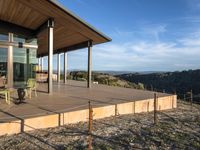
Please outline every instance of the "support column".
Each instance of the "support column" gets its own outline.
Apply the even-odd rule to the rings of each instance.
[[[41,70],[39,71],[43,72],[43,57],[41,57]]]
[[[57,54],[57,82],[60,82],[60,54]]]
[[[39,57],[38,60],[38,70],[36,70],[40,72],[41,68],[40,69],[41,63],[41,57]]]
[[[38,67],[41,63],[41,57],[39,57],[38,60]]]
[[[65,52],[64,55],[64,83],[67,83],[67,52]]]
[[[88,41],[88,72],[87,85],[88,88],[91,88],[91,79],[92,73],[91,69],[92,65],[92,41]]]
[[[48,19],[48,27],[47,25],[48,29],[48,93],[51,94],[52,94],[53,90],[53,79],[52,81],[53,73],[53,33],[54,21],[50,19],[49,21]]]
[[[14,81],[13,74],[13,64],[14,66],[13,61],[13,46],[10,46],[9,44],[8,48],[7,61],[7,79],[8,87],[11,88],[13,87],[13,79]],[[13,33],[9,33],[9,42],[13,42]]]
[[[30,53],[29,49],[26,49],[26,67],[27,65],[26,71],[27,69],[26,76],[26,81],[28,81],[28,80],[31,76],[30,77],[31,72],[30,67]]]

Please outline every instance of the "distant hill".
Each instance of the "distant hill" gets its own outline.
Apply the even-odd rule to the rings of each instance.
[[[133,74],[145,74],[158,73],[162,73],[164,72],[154,71],[143,71],[139,72],[131,71],[114,71],[110,70],[112,71],[95,71],[93,72],[101,73],[105,73],[111,75],[119,75],[132,73]]]
[[[100,84],[104,84],[112,86],[118,86],[131,88],[144,89],[157,91],[159,92],[174,93],[176,92],[179,97],[179,98],[183,98],[185,93],[187,98],[188,97],[188,93],[192,88],[194,96],[195,95],[199,97],[194,99],[200,101],[200,89],[200,69],[198,70],[192,70],[182,71],[170,72],[148,71],[139,72],[123,71],[93,71],[92,74],[92,80],[96,82],[96,81]],[[70,70],[69,73],[68,78],[70,79],[82,81],[86,81],[87,79],[87,73],[86,71],[74,70]],[[61,78],[63,78],[63,74],[61,72]]]
[[[94,71],[93,73],[92,71],[92,81],[96,83],[97,84],[103,84],[111,86],[116,86],[130,88],[140,89],[144,89],[144,88],[143,84],[139,83],[136,84],[132,82],[126,81],[122,79],[120,79],[117,77],[107,73],[98,72]],[[87,79],[87,72],[85,71],[71,71],[68,76],[68,79],[82,81],[86,81]],[[63,78],[63,75],[61,75],[61,78]]]
[[[168,93],[172,93],[177,92],[177,94],[181,97],[183,97],[183,93],[184,94],[188,92],[192,89],[194,94],[196,94],[196,95],[200,93],[200,70],[187,70],[189,71],[173,72],[156,73],[144,74],[130,73],[126,74],[116,75],[116,77],[117,77],[124,80],[135,83],[143,83],[146,89],[150,90],[152,89],[160,91],[164,91]]]
[[[134,71],[119,71],[105,70],[96,70],[95,72],[95,70],[91,72],[96,73],[102,73],[112,75],[119,75],[132,73],[135,74],[146,74],[159,73],[163,73],[165,72],[157,71],[142,71],[138,72]],[[81,72],[87,72],[85,70],[81,70],[75,69],[73,70],[68,70],[68,72],[78,72],[76,71]],[[57,73],[57,69],[54,69],[53,72],[54,73],[56,74]],[[61,72],[62,75],[64,73],[62,69]],[[43,70],[46,71],[47,73],[47,70]]]

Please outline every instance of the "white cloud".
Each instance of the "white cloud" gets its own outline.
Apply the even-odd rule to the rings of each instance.
[[[160,38],[159,39],[160,34],[167,32],[167,24],[150,24],[148,23],[144,25],[138,29],[134,29],[130,31],[124,30],[117,28],[114,29],[113,37],[123,39],[123,37],[126,38],[135,37],[141,35],[145,35],[150,37],[154,40],[158,42],[159,42]]]
[[[186,35],[188,36],[183,38],[179,40],[178,40],[182,45],[187,46],[195,47],[196,46],[200,47],[200,32],[198,31],[192,33],[188,35]]]
[[[186,39],[181,39],[180,41],[183,45],[188,46],[200,46],[200,38],[194,39],[196,38],[189,39],[191,38],[184,38]]]
[[[122,43],[122,44],[113,42],[101,45],[95,46],[93,48],[93,70],[126,70],[139,71],[150,70],[148,71],[157,70],[165,71],[168,70],[175,70],[192,69],[196,69],[200,67],[199,61],[200,55],[199,50],[196,39],[191,36],[181,39],[177,42],[163,42],[151,41],[151,42],[143,40]],[[70,53],[69,55],[70,69],[87,69],[87,49],[79,51]]]
[[[155,25],[149,25],[145,27],[144,27],[142,32],[148,34],[152,35],[158,43],[160,40],[159,36],[162,32],[163,33],[167,31],[166,29],[167,25],[165,24],[159,24]]]
[[[199,63],[199,59],[200,55],[198,46],[200,46],[200,40],[198,44],[198,39],[191,37],[180,39],[177,44],[175,41],[174,43],[170,42],[156,42],[158,41],[151,42],[142,40],[138,41],[129,42],[122,44],[111,43],[103,45],[100,45],[94,48],[94,64],[103,67],[99,70],[157,70],[170,70],[195,69],[200,67]],[[107,63],[101,63],[105,61]]]
[[[132,36],[137,32],[139,31],[133,31],[135,30],[130,31],[120,30],[122,29],[115,28],[114,31],[113,36],[118,37],[122,37],[127,36],[125,37],[129,36]]]
[[[167,32],[167,25],[163,24],[159,25],[149,25],[147,29],[147,27],[143,27],[138,31],[122,31],[116,28],[116,34],[121,35],[120,39],[126,39],[126,43],[125,41],[112,42],[95,46],[94,45],[92,53],[93,57],[93,70],[120,70],[143,71],[153,71],[151,70],[160,71],[168,71],[188,69],[195,69],[200,68],[199,57],[200,59],[200,30],[197,29],[196,32],[190,33],[178,38],[179,39],[171,40],[174,42],[167,41],[163,41],[159,36],[163,33]],[[68,58],[69,69],[87,69],[87,48],[82,50],[74,51],[69,53]],[[134,37],[134,34],[141,32],[143,36],[149,35],[151,40],[144,38],[140,38]],[[127,37],[133,37],[131,38],[126,38]]]

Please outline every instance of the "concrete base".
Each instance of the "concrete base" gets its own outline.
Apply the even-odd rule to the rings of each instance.
[[[13,121],[9,121],[0,123],[0,135],[10,134],[14,134],[22,132],[45,128],[61,126],[61,125],[77,123],[83,121],[83,122],[88,121],[89,112],[88,109],[81,109],[83,110],[78,110],[74,111],[58,113],[36,117],[32,117],[24,119],[20,119]],[[149,112],[154,110],[154,99],[145,99],[147,100],[142,100],[125,103],[121,103],[113,105],[109,105],[100,107],[97,107],[93,108],[94,118],[95,119],[99,119],[116,115],[130,114],[146,112]],[[169,95],[171,96],[167,96],[158,98],[158,110],[163,110],[172,109],[177,107],[177,96],[175,95]]]

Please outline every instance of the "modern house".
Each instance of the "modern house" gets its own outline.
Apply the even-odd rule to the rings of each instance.
[[[66,124],[79,122],[88,120],[88,100],[93,108],[94,119],[96,119],[124,114],[147,112],[155,110],[163,110],[177,108],[177,100],[176,95],[172,95],[164,93],[157,93],[158,98],[155,96],[153,91],[149,91],[124,88],[93,84],[91,89],[91,82],[92,46],[111,41],[111,39],[66,9],[61,6],[54,0],[0,0],[0,76],[6,77],[8,89],[15,89],[24,84],[28,79],[36,76],[35,65],[41,65],[44,56],[48,56],[48,84],[40,84],[39,89],[44,85],[48,92],[38,92],[38,96],[31,99],[27,99],[23,105],[16,105],[12,103],[9,105],[5,104],[0,96],[0,135],[18,133],[43,128],[54,127]],[[87,83],[75,81],[66,81],[67,69],[67,52],[83,48],[88,48],[88,78]],[[58,82],[60,75],[60,53],[64,54],[64,83],[60,82],[57,83],[52,81],[53,75],[53,56],[55,53],[58,57],[57,61],[58,67]]]
[[[1,64],[0,69],[1,69],[0,73],[7,76],[8,87],[12,87],[19,81],[25,81],[30,77],[34,76],[34,72],[33,65],[37,64],[37,58],[41,59],[45,56],[48,56],[48,92],[52,94],[52,90],[53,56],[54,54],[58,54],[58,75],[60,75],[60,54],[65,52],[65,63],[64,67],[65,77],[66,80],[66,68],[67,68],[66,64],[67,54],[68,51],[76,50],[82,48],[88,48],[88,88],[91,84],[91,58],[92,46],[98,44],[111,41],[111,39],[66,9],[60,5],[54,0],[0,0],[0,62]]]

